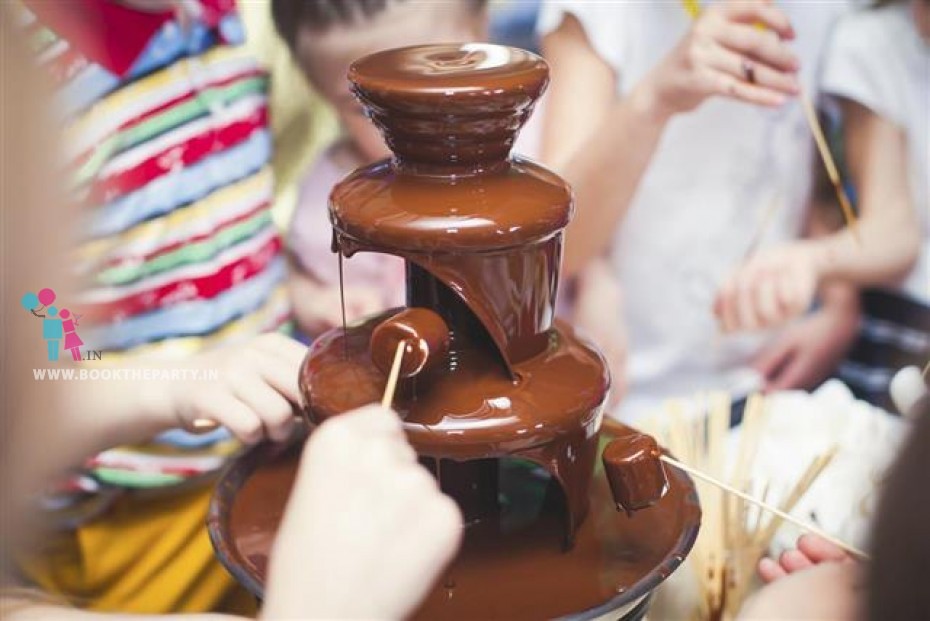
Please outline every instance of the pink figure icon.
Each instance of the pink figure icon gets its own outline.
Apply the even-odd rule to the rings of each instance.
[[[80,347],[83,343],[76,331],[77,321],[72,316],[68,309],[62,309],[58,315],[63,321],[62,325],[64,333],[64,340],[63,349],[70,350],[74,361],[81,361]]]

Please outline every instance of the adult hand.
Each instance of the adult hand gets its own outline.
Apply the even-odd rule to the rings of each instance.
[[[714,312],[725,332],[755,331],[782,325],[806,312],[812,305],[817,291],[820,275],[815,246],[810,242],[800,241],[765,249],[755,254],[728,277],[718,292],[714,302]]]
[[[297,382],[299,367],[307,349],[303,345],[281,334],[269,333],[256,337],[242,345],[208,351],[195,356],[183,366],[202,374],[215,371],[217,377],[212,379],[202,377],[193,381],[168,381],[165,393],[169,423],[190,427],[198,420],[212,421],[226,427],[243,443],[255,443],[266,438],[276,441],[283,441],[289,437],[294,425],[293,404],[300,400]]]
[[[784,41],[794,39],[795,33],[786,15],[773,4],[762,0],[747,1],[716,3],[704,9],[687,34],[647,78],[645,84],[652,93],[652,101],[669,115],[690,111],[710,97],[719,95],[753,104],[773,107],[785,103],[786,97],[797,95],[800,87],[797,77],[799,61]]]
[[[400,619],[412,613],[457,550],[462,533],[462,517],[455,502],[440,492],[435,480],[418,462],[414,451],[406,441],[399,418],[391,411],[373,405],[328,420],[312,433],[304,451],[295,485],[272,551],[266,600],[262,615],[265,619],[329,618]]]

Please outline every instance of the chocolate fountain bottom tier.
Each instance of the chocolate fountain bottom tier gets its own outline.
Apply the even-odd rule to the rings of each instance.
[[[700,526],[700,508],[692,481],[678,470],[669,473],[669,491],[656,505],[629,516],[616,510],[602,467],[597,467],[589,493],[591,513],[578,530],[573,548],[565,552],[557,541],[561,528],[560,512],[549,503],[551,486],[544,473],[525,462],[507,460],[499,462],[501,513],[495,522],[484,521],[466,529],[462,550],[434,586],[415,619],[551,619],[638,618],[642,613],[643,599],[676,569],[690,550]],[[208,529],[219,558],[235,577],[258,598],[262,597],[269,553],[293,482],[302,440],[288,446],[259,445],[237,461],[219,482],[211,504]],[[604,431],[604,441],[614,438],[612,433]],[[364,585],[359,585],[359,596],[364,597]]]
[[[574,534],[588,511],[588,488],[596,459],[597,438],[610,381],[605,363],[597,351],[577,338],[566,324],[557,324],[548,334],[548,344],[541,353],[514,366],[517,380],[512,379],[492,347],[452,349],[442,364],[401,383],[393,404],[403,419],[408,438],[420,456],[469,463],[452,469],[445,481],[468,521],[491,516],[497,509],[497,484],[487,465],[488,459],[511,456],[531,461],[545,468],[558,483],[563,499],[563,543],[570,546]],[[317,423],[351,409],[380,400],[386,381],[385,374],[373,363],[370,348],[372,331],[397,310],[375,317],[345,331],[339,328],[322,335],[310,350],[300,371],[300,385],[310,419]]]
[[[401,382],[393,404],[402,417],[408,437],[420,455],[465,460],[505,456],[568,439],[585,441],[596,437],[610,384],[605,362],[595,349],[577,337],[568,325],[558,321],[549,334],[549,344],[542,353],[515,366],[517,381],[511,380],[493,348],[454,350],[440,367]],[[300,385],[308,415],[316,423],[344,412],[380,400],[386,383],[386,375],[373,364],[369,348],[373,329],[400,310],[396,308],[347,329],[332,329],[314,342],[301,368]]]

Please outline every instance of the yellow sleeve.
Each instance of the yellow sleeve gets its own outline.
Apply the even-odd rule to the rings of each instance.
[[[270,100],[271,123],[275,150],[272,163],[276,181],[275,204],[273,210],[274,220],[283,231],[287,229],[297,197],[298,182],[306,169],[323,149],[335,139],[339,131],[338,122],[330,107],[308,84],[285,44],[277,35],[271,17],[269,0],[253,0],[239,3],[238,8],[247,33],[247,47],[269,72],[271,85]]]

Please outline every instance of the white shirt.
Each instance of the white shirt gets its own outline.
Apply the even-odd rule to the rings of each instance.
[[[629,393],[615,415],[630,422],[655,409],[667,398],[708,390],[726,390],[739,398],[759,383],[749,364],[765,343],[766,335],[721,336],[711,307],[717,290],[725,277],[737,267],[773,201],[779,203],[762,243],[772,244],[798,237],[811,185],[813,142],[800,105],[795,101],[775,111],[715,97],[692,112],[672,119],[638,188],[626,218],[616,233],[611,257],[624,293],[624,320],[629,331]],[[559,26],[564,12],[571,12],[579,20],[595,50],[616,72],[620,95],[624,95],[678,43],[691,25],[691,19],[679,2],[588,3],[576,1],[551,1],[544,5],[538,27],[544,35]],[[782,4],[798,35],[793,46],[802,63],[801,79],[808,93],[815,96],[820,61],[831,25],[845,9],[846,2]],[[617,145],[617,149],[635,149],[637,145]]]
[[[930,191],[930,162],[927,157],[930,146],[930,46],[921,39],[914,25],[908,4],[902,3],[879,8],[858,11],[840,21],[832,38],[823,75],[822,88],[825,93],[845,98],[860,104],[904,130],[907,136],[910,195],[920,219],[923,241],[921,253],[913,270],[902,284],[901,290],[924,304],[930,304]]]

